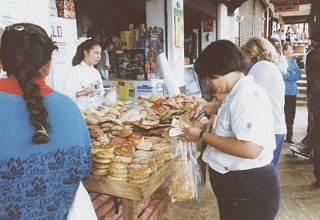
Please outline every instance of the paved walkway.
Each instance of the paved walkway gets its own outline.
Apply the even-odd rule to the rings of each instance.
[[[285,144],[282,151],[278,168],[278,172],[282,190],[280,209],[276,220],[320,220],[320,189],[316,189],[310,184],[315,180],[313,174],[313,165],[311,161],[306,161],[298,159],[291,154],[288,144]],[[219,220],[218,207],[209,183],[205,186],[201,187],[200,194],[200,198],[198,201],[180,202],[174,203],[169,206],[169,209],[163,219],[168,220]],[[297,107],[297,111],[294,128],[294,141],[299,143],[306,133],[307,121],[307,111],[306,107]]]

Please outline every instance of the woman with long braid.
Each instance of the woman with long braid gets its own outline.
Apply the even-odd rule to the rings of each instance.
[[[81,184],[81,180],[89,175],[91,162],[90,141],[87,127],[78,108],[71,99],[54,91],[46,85],[44,79],[49,73],[52,52],[57,48],[42,28],[36,25],[24,23],[8,26],[4,32],[1,42],[0,59],[9,78],[0,80],[0,209],[0,219],[65,219],[77,191]]]

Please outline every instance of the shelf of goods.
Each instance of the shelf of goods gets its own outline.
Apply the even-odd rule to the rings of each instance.
[[[156,95],[149,97],[139,97],[137,103],[130,103],[123,101],[119,101],[111,106],[100,106],[96,109],[90,108],[83,112],[91,136],[92,168],[92,174],[84,183],[85,187],[90,191],[115,196],[122,198],[123,214],[123,219],[138,219],[137,209],[138,201],[146,200],[149,197],[160,187],[166,182],[170,182],[171,172],[171,162],[170,158],[171,144],[168,137],[167,132],[171,125],[172,118],[185,119],[189,117],[189,114],[196,104],[202,100],[196,97],[188,97],[181,95],[173,97],[166,97],[162,98]],[[161,216],[165,210],[164,206],[166,206],[169,199],[165,197],[151,213],[158,213],[151,215]]]

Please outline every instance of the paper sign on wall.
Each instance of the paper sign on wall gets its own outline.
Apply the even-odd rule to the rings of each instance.
[[[184,27],[183,14],[183,10],[175,8],[174,10],[175,32],[175,46],[178,47],[184,47]]]

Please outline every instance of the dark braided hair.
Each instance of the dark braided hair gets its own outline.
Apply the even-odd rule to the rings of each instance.
[[[72,61],[72,65],[75,66],[79,64],[83,61],[84,57],[84,51],[90,51],[93,47],[93,46],[97,45],[101,46],[100,45],[96,40],[92,39],[88,39],[80,44],[77,48],[75,56],[74,56]]]
[[[30,122],[35,127],[36,131],[32,138],[33,143],[38,144],[48,143],[49,137],[45,133],[50,131],[50,124],[47,122],[48,114],[44,105],[42,96],[40,94],[40,88],[34,81],[42,78],[39,71],[41,67],[50,62],[52,53],[57,48],[42,28],[36,25],[27,23],[19,23],[7,27],[3,34],[1,42],[0,59],[2,63],[4,71],[6,71],[9,78],[15,78],[23,92],[23,96],[30,116]],[[44,130],[45,128],[45,132],[41,132]]]

